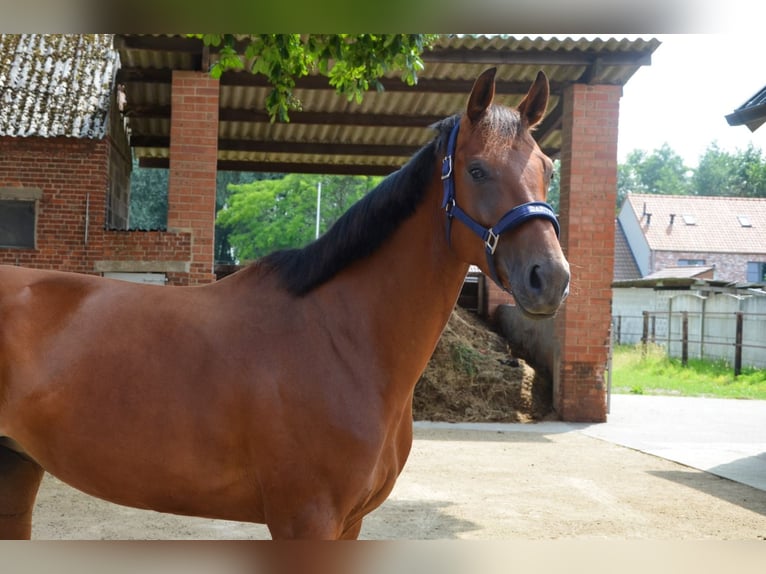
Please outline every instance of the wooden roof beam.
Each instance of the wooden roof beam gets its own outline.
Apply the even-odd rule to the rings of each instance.
[[[228,171],[274,173],[302,173],[340,175],[387,175],[397,170],[399,166],[372,165],[370,164],[338,165],[322,163],[296,162],[274,162],[227,160],[218,160],[216,168],[220,171]],[[143,168],[150,168],[169,169],[169,158],[155,157],[147,157],[139,159],[139,165]]]
[[[378,127],[427,127],[443,119],[442,115],[375,114],[365,113],[321,112],[301,111],[290,111],[290,124],[369,126]],[[219,113],[219,121],[262,123],[271,123],[268,111],[256,109],[220,108]],[[142,118],[171,119],[171,105],[131,105],[129,102],[125,112],[129,118]]]
[[[408,158],[416,153],[423,146],[352,143],[295,142],[263,141],[239,139],[219,139],[218,150],[227,151],[258,152],[328,156],[337,155],[352,155],[395,157]],[[130,141],[131,147],[162,148],[168,148],[170,144],[170,136],[152,136],[132,135]]]
[[[474,79],[437,79],[421,77],[415,86],[410,86],[396,78],[382,78],[381,82],[385,91],[398,92],[405,91],[414,92],[427,92],[451,94],[456,93],[469,94],[473,86]],[[170,84],[172,79],[172,70],[168,68],[159,69],[130,67],[122,67],[117,73],[117,82],[128,84],[132,82]],[[240,71],[228,71],[221,75],[221,86],[234,86],[271,88],[271,85],[263,75]],[[496,85],[496,92],[503,95],[517,95],[522,96],[528,92],[530,81],[511,81],[497,80]],[[334,90],[325,77],[312,75],[296,79],[296,90]],[[567,83],[551,81],[550,86],[552,94],[560,94]]]

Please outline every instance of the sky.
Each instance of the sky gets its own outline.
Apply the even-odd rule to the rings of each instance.
[[[720,148],[733,152],[746,149],[750,142],[766,155],[766,124],[753,133],[745,126],[729,126],[725,117],[766,85],[766,62],[763,58],[763,39],[754,33],[725,34],[648,35],[640,37],[658,39],[663,43],[653,52],[651,65],[640,68],[624,86],[620,107],[620,119],[618,137],[618,160],[621,164],[631,150],[638,149],[650,152],[661,147],[665,142],[684,159],[689,168],[697,167],[699,158],[714,140]]]

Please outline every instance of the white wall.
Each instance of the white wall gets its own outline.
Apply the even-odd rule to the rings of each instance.
[[[721,359],[733,363],[735,355],[736,312],[744,312],[743,331],[742,365],[766,369],[766,296],[753,294],[736,295],[719,293],[701,295],[691,291],[660,290],[656,291],[650,288],[614,288],[612,305],[613,319],[613,334],[617,343],[619,321],[619,342],[623,344],[640,344],[643,331],[643,311],[650,311],[650,333],[653,316],[656,343],[668,348],[670,356],[681,357],[682,311],[688,312],[688,356],[692,358]]]

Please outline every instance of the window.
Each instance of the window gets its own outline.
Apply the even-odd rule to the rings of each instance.
[[[683,220],[686,225],[696,225],[696,220],[694,216],[689,214],[683,214],[682,217]]]
[[[705,266],[705,260],[703,259],[678,259],[678,266]]]
[[[42,191],[34,188],[0,188],[0,248],[34,249],[36,245],[36,229],[37,207],[38,200],[42,197]]]
[[[752,227],[752,225],[751,221],[749,217],[745,215],[738,215],[737,217],[741,227]]]
[[[747,262],[747,281],[753,283],[766,283],[766,262]]]

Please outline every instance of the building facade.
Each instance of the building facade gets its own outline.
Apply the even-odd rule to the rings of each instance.
[[[129,231],[129,195],[131,155],[126,124],[120,111],[123,95],[114,81],[120,60],[112,45],[112,35],[0,34],[0,101],[4,102],[0,110],[0,263],[4,264],[139,279],[182,286],[213,281],[213,247],[211,241],[208,254],[202,251],[193,224],[160,231]],[[183,223],[181,205],[191,205],[189,197],[197,191],[192,187],[181,187],[172,197],[177,222]],[[209,259],[209,265],[201,273],[195,261]]]
[[[618,217],[618,230],[622,231],[642,277],[673,267],[713,267],[713,279],[735,283],[766,283],[766,198],[676,196],[629,194],[623,204]]]

